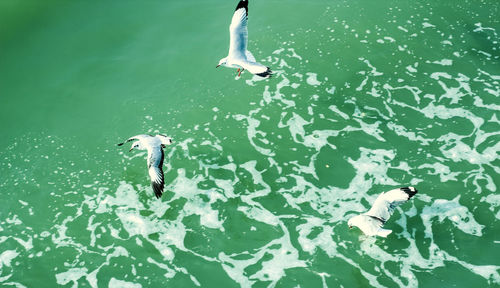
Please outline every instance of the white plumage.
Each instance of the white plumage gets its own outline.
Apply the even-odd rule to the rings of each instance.
[[[148,154],[147,160],[148,170],[149,175],[151,180],[151,185],[157,198],[160,198],[162,195],[164,187],[164,176],[162,168],[163,164],[164,157],[164,153],[163,148],[167,145],[172,145],[172,139],[164,135],[157,135],[155,136],[143,134],[134,136],[128,139],[124,142],[117,145],[120,146],[128,142],[135,141],[129,151],[131,151],[134,149],[143,150],[147,150]]]
[[[369,236],[377,236],[386,237],[393,231],[381,228],[390,217],[397,206],[407,201],[418,192],[414,187],[401,187],[403,188],[394,189],[387,192],[383,193],[378,196],[370,210],[360,215],[355,216],[348,221],[349,228],[356,226],[365,234]]]
[[[257,62],[255,58],[250,51],[247,50],[248,40],[248,0],[240,0],[233,15],[229,29],[230,35],[230,39],[229,52],[227,57],[221,59],[216,67],[223,66],[233,68],[238,68],[239,76],[243,70],[247,70],[253,74],[266,78],[270,77],[273,74],[270,68]]]

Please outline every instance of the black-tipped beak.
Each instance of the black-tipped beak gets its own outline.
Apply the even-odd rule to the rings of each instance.
[[[220,64],[215,67],[217,68],[221,65]]]
[[[130,148],[129,151],[130,152],[134,149],[132,148]]]

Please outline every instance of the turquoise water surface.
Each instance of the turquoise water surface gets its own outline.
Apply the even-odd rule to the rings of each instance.
[[[263,79],[244,72],[239,79],[233,69],[214,67],[228,53],[228,26],[237,1],[26,1],[0,0],[0,128],[0,287],[500,287],[500,156],[500,2],[496,0],[472,1],[323,1],[249,1],[249,48],[259,61],[273,69],[273,79]],[[358,229],[348,229],[347,219],[368,209],[380,192],[407,185],[415,186],[420,193],[397,209],[385,227],[394,231],[386,238],[365,237]],[[144,152],[130,153],[115,144],[139,133],[166,133],[176,141],[165,150],[165,193],[159,201],[155,197],[149,183]]]

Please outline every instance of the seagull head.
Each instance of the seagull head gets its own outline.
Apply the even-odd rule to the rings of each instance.
[[[349,229],[351,229],[355,226],[358,227],[359,215],[358,215],[356,216],[355,216],[349,219],[347,225],[348,223]]]
[[[227,57],[220,59],[219,64],[215,67],[217,68],[222,65],[225,66],[227,62]]]

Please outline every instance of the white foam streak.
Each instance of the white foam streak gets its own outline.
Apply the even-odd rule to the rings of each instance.
[[[453,225],[465,233],[477,236],[482,236],[482,230],[484,226],[476,222],[473,214],[469,211],[467,207],[463,206],[459,203],[460,195],[451,200],[437,199],[429,206],[425,206],[421,214],[422,219],[426,228],[426,237],[432,238],[432,234],[431,230],[432,224],[432,219],[436,217],[439,222],[442,222],[446,219],[450,220]]]
[[[78,285],[77,281],[84,276],[87,275],[87,268],[70,268],[68,271],[56,274],[56,278],[57,284],[61,285],[65,285],[71,282],[73,282],[73,286],[71,287],[75,288],[79,286]]]
[[[20,255],[16,250],[5,250],[7,251],[3,251],[0,255],[0,268],[4,267],[5,266],[10,267],[13,259]]]
[[[271,281],[270,287],[274,287],[279,280],[285,275],[285,270],[290,268],[303,267],[307,266],[306,262],[298,259],[298,250],[292,245],[288,231],[285,225],[280,222],[279,225],[284,234],[282,237],[271,241],[251,255],[246,252],[239,254],[228,255],[223,252],[219,253],[219,258],[222,262],[223,267],[230,277],[236,281],[242,287],[250,287],[258,281]],[[245,272],[246,267],[256,264],[260,263],[262,268],[252,275],[247,276]],[[241,260],[233,259],[241,255],[245,255],[250,259]],[[272,255],[271,259],[266,261],[262,261],[264,255]]]
[[[305,74],[309,77],[306,80],[307,84],[311,85],[312,86],[317,86],[321,85],[321,82],[317,80],[317,75],[316,73],[308,72]]]
[[[240,115],[235,115],[234,118],[235,119],[239,121],[246,120],[247,124],[247,135],[250,142],[253,147],[260,153],[267,156],[274,156],[275,154],[271,149],[262,147],[257,145],[255,142],[258,136],[265,137],[267,133],[257,130],[257,128],[260,124],[260,121],[251,117],[251,116]],[[254,114],[255,113],[259,111],[259,109],[253,111],[254,113],[250,113],[250,115]]]
[[[109,282],[108,287],[111,288],[142,288],[142,285],[139,284],[116,279],[117,278],[112,277]]]

